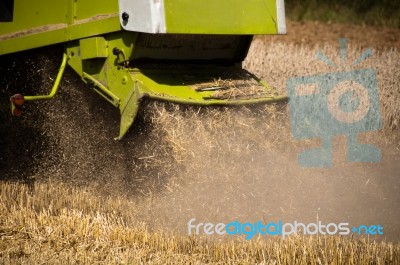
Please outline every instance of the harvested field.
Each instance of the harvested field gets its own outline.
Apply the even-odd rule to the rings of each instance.
[[[32,196],[28,188],[20,185],[10,184],[3,184],[0,193],[0,212],[2,219],[0,234],[0,259],[3,264],[73,264],[77,263],[90,264],[98,263],[109,264],[197,264],[216,263],[269,264],[398,264],[400,260],[400,244],[371,242],[367,239],[356,240],[352,238],[328,237],[307,237],[293,236],[284,240],[277,238],[266,240],[260,238],[249,241],[242,240],[232,241],[211,240],[204,237],[185,237],[166,231],[150,232],[143,223],[137,222],[133,212],[127,212],[126,208],[134,209],[130,203],[115,196],[100,199],[90,192],[61,185],[48,184],[35,185],[36,195]]]
[[[367,48],[373,48],[374,55],[358,65],[355,69],[374,68],[377,74],[383,128],[378,131],[360,133],[359,141],[373,144],[382,150],[381,163],[348,163],[346,159],[346,138],[339,135],[333,139],[333,166],[325,168],[304,168],[298,165],[297,154],[306,148],[320,145],[319,139],[295,141],[291,135],[290,118],[286,103],[228,108],[223,107],[205,108],[146,101],[134,127],[122,142],[111,141],[118,132],[118,113],[85,87],[72,71],[67,71],[60,93],[54,101],[29,105],[22,119],[12,119],[2,112],[0,166],[3,181],[0,185],[0,261],[5,264],[26,263],[103,263],[107,264],[146,263],[232,263],[255,264],[396,264],[400,263],[399,239],[400,235],[400,192],[399,188],[400,156],[399,130],[400,122],[400,70],[399,30],[382,30],[369,27],[371,38],[359,33],[361,27],[290,22],[289,37],[275,38],[256,37],[244,66],[281,92],[286,94],[286,80],[291,77],[338,71],[354,70],[349,64],[336,68],[329,67],[314,57],[318,49],[340,66],[340,54],[337,37],[350,37],[346,62],[352,62]],[[197,222],[262,221],[347,222],[353,225],[383,225],[384,236],[356,237],[310,237],[294,236],[284,240],[272,237],[261,237],[246,241],[242,238],[187,237],[187,221],[196,217]],[[18,59],[6,58],[11,63],[1,69],[0,83],[14,91],[18,86],[29,93],[30,86],[49,87],[58,65],[58,46],[50,53],[45,49],[22,55]],[[29,70],[29,76],[18,70],[24,67]],[[1,102],[1,110],[8,108],[8,102]],[[18,82],[5,81],[7,75]],[[43,60],[41,64],[31,64],[36,60]],[[2,89],[0,99],[8,92]],[[317,38],[312,32],[320,32]],[[302,35],[303,30],[311,33]]]

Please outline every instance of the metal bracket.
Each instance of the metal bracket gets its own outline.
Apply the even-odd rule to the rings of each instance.
[[[23,104],[27,101],[46,100],[51,99],[55,96],[58,91],[59,85],[63,75],[68,60],[68,56],[64,52],[62,62],[55,81],[51,90],[50,94],[46,95],[29,96],[25,96],[21,94],[16,94],[11,97],[11,99],[10,97],[12,114],[16,116],[20,116],[22,114],[22,110],[21,109]]]

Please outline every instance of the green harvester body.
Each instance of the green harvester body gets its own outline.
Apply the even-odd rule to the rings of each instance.
[[[0,55],[8,54],[59,43],[65,43],[65,51],[59,73],[49,95],[23,96],[25,101],[50,99],[56,94],[64,70],[67,64],[95,91],[120,110],[121,116],[120,134],[116,139],[121,139],[132,125],[139,108],[141,99],[145,97],[184,104],[209,105],[233,105],[275,101],[284,99],[265,83],[241,68],[241,63],[245,58],[254,34],[285,34],[285,17],[283,0],[101,0],[44,0],[28,1],[0,0]],[[13,111],[21,106],[15,103],[12,98]]]

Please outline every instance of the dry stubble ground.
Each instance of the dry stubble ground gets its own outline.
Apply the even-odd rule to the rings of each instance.
[[[345,137],[339,136],[333,140],[333,166],[329,168],[301,168],[297,162],[297,153],[307,147],[318,145],[318,140],[294,141],[291,136],[287,104],[232,108],[201,108],[151,102],[145,104],[133,130],[123,142],[115,143],[110,139],[117,133],[118,114],[82,86],[73,73],[68,72],[57,100],[39,105],[31,105],[22,121],[12,121],[10,137],[13,143],[2,142],[5,151],[1,158],[3,177],[12,180],[18,175],[34,184],[28,185],[1,183],[0,257],[4,262],[55,263],[87,262],[120,263],[128,261],[161,263],[165,261],[232,262],[278,264],[293,264],[295,258],[301,264],[318,263],[378,264],[399,263],[399,245],[390,243],[368,243],[347,238],[308,238],[294,237],[287,241],[256,239],[246,243],[240,238],[234,243],[224,236],[224,242],[197,240],[185,237],[188,220],[194,217],[200,222],[258,221],[313,222],[318,219],[324,222],[348,222],[352,225],[367,224],[382,224],[386,235],[376,239],[397,242],[400,236],[399,213],[399,134],[399,31],[315,23],[289,23],[289,37],[255,39],[245,66],[285,94],[286,78],[335,71],[315,59],[315,50],[320,49],[335,62],[339,63],[338,37],[349,37],[348,63],[352,61],[368,46],[375,50],[374,56],[357,67],[376,69],[377,74],[384,128],[377,132],[363,133],[359,140],[374,144],[382,149],[382,161],[378,163],[348,163],[345,158]],[[52,62],[56,57],[40,50],[35,58],[45,60],[41,66],[30,67],[32,74],[43,78],[37,85],[48,85],[58,62]]]

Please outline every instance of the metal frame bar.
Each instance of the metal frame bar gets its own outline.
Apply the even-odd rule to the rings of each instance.
[[[68,57],[66,53],[64,53],[63,56],[62,62],[55,81],[51,90],[50,94],[46,95],[28,96],[24,96],[25,101],[45,100],[51,99],[55,96],[58,91],[59,85],[65,69],[68,59]]]

